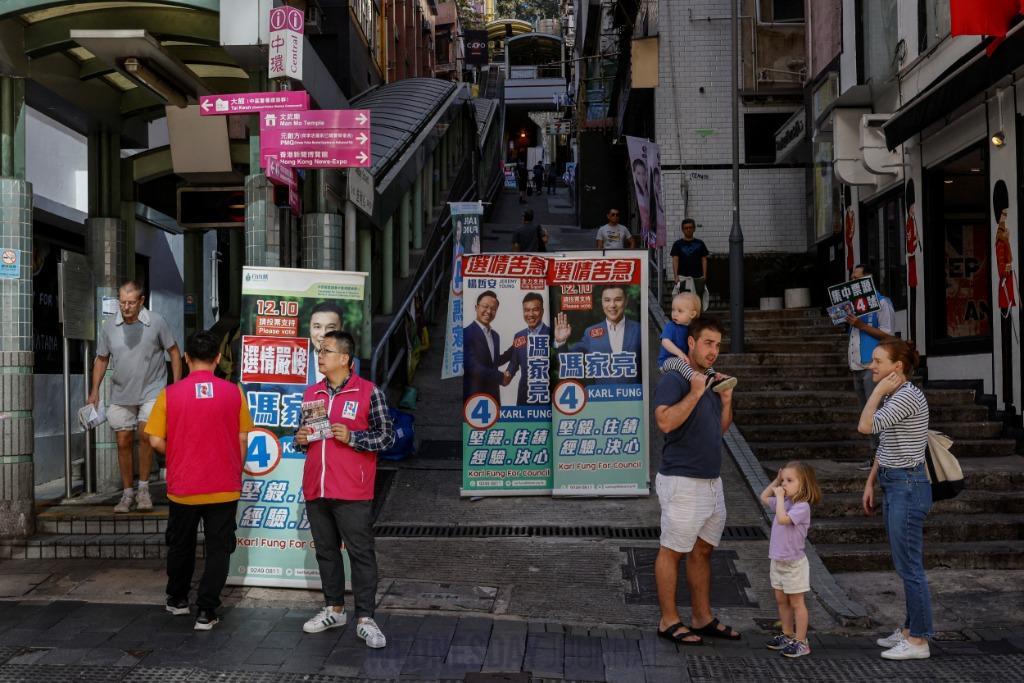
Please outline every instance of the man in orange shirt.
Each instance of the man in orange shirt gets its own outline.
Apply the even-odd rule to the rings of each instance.
[[[237,385],[215,377],[213,372],[220,359],[218,338],[208,330],[194,333],[186,342],[185,357],[190,371],[187,377],[164,389],[157,398],[146,427],[152,449],[166,455],[169,514],[166,538],[169,547],[167,572],[168,576],[166,610],[175,615],[189,614],[188,594],[194,570],[198,523],[203,522],[205,541],[205,569],[198,588],[196,630],[210,630],[218,621],[217,610],[228,573],[230,556],[235,549],[236,511],[241,489],[241,477],[248,432],[254,427],[247,403]]]

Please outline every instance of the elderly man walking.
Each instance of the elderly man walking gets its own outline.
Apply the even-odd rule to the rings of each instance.
[[[99,390],[109,364],[113,360],[112,385],[106,414],[109,425],[116,433],[118,459],[124,494],[114,509],[117,514],[130,512],[134,504],[139,511],[152,510],[152,500],[149,492],[148,481],[152,465],[152,450],[144,430],[157,397],[166,384],[165,351],[170,357],[173,379],[176,383],[181,377],[181,355],[165,320],[158,314],[145,308],[145,298],[138,282],[126,281],[118,290],[119,312],[103,323],[97,343],[97,354],[92,371],[92,386],[88,401],[95,406],[99,404]],[[139,441],[139,467],[138,492],[133,487],[133,447],[137,432]]]

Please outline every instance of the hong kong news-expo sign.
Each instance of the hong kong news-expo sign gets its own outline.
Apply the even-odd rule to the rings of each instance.
[[[635,496],[648,494],[647,356],[643,332],[647,327],[647,288],[644,252],[625,251],[612,256],[597,252],[575,252],[571,254],[487,254],[462,257],[463,294],[463,496],[516,495],[597,496]]]
[[[237,548],[232,556],[228,582],[236,585],[320,588],[320,582],[302,488],[305,454],[294,447],[293,436],[300,424],[302,396],[305,389],[323,378],[318,371],[317,356],[325,332],[344,329],[354,336],[358,346],[361,336],[366,273],[319,270],[244,267],[243,278],[239,377],[256,428],[249,434],[237,520]]]

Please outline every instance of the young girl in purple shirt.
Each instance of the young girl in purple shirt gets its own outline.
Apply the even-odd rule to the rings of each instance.
[[[809,591],[809,565],[804,549],[811,518],[811,506],[820,502],[821,494],[813,468],[799,461],[791,461],[782,468],[773,482],[759,496],[765,505],[775,510],[769,549],[770,565],[770,579],[777,603],[782,632],[767,642],[768,649],[779,650],[785,656],[793,658],[809,655],[811,651],[807,638],[808,612],[803,595]]]

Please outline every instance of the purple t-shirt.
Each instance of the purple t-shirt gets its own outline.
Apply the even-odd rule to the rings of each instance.
[[[790,499],[785,498],[784,506],[791,520],[792,524],[783,524],[779,522],[777,516],[773,521],[771,533],[769,553],[770,559],[787,561],[798,560],[805,556],[805,541],[809,528],[811,516],[810,505],[806,502],[793,503]],[[774,511],[776,504],[776,497],[769,497],[769,505]]]

